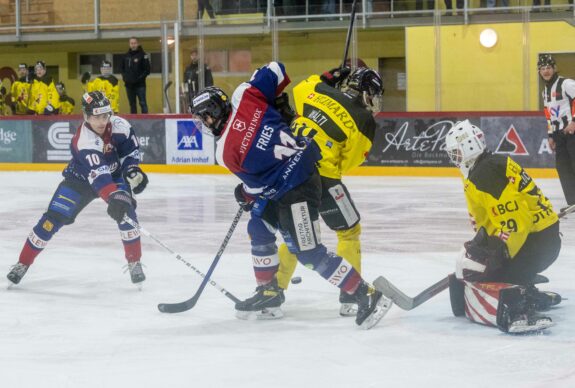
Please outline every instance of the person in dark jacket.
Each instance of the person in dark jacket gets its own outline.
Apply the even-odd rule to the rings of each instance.
[[[146,78],[150,73],[150,61],[148,55],[139,44],[138,39],[132,36],[129,41],[130,48],[124,57],[122,63],[121,72],[126,87],[126,91],[130,106],[130,113],[135,114],[137,113],[136,99],[138,99],[141,109],[141,113],[148,113],[148,109],[146,101]]]
[[[191,105],[191,101],[195,98],[198,93],[198,91],[206,87],[213,86],[213,78],[211,70],[207,64],[204,64],[203,74],[204,84],[200,86],[200,72],[198,52],[196,49],[192,49],[190,53],[190,64],[186,68],[184,74],[184,87],[188,98],[189,106]]]

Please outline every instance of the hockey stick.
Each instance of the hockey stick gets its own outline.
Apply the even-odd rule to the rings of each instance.
[[[168,113],[172,113],[171,105],[170,102],[168,94],[168,90],[172,84],[172,80],[168,81],[164,87],[164,94],[166,101],[168,109]]]
[[[412,298],[408,296],[391,283],[383,276],[378,277],[374,282],[374,287],[381,292],[387,297],[393,300],[394,303],[403,310],[411,310],[430,299],[449,287],[449,275],[424,290],[414,297]],[[559,212],[557,217],[562,218],[571,213],[575,212],[575,205],[571,205]]]
[[[196,304],[204,289],[208,282],[211,282],[210,278],[232,235],[240,219],[244,209],[240,207],[237,212],[227,233],[213,261],[197,291],[192,297],[185,301],[178,303],[160,303],[158,306],[159,311],[165,313],[177,313],[187,311],[193,308]]]
[[[349,48],[354,23],[355,19],[356,11],[356,6],[357,0],[353,0],[352,7],[350,19],[350,24],[347,33],[346,41],[343,59],[341,66],[341,68],[345,67],[345,66],[347,59]]]
[[[159,245],[165,249],[169,252],[178,260],[182,262],[191,269],[197,274],[205,279],[206,275],[185,259],[179,254],[174,251],[159,239],[149,232],[139,224],[127,216],[125,216],[123,221],[137,229],[144,235],[155,241]],[[213,280],[210,280],[210,284],[227,297],[235,303],[238,303],[240,300]]]

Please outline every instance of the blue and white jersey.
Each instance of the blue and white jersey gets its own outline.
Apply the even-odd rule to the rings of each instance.
[[[107,201],[109,194],[117,190],[117,186],[113,179],[121,177],[122,172],[130,166],[138,165],[140,161],[139,144],[132,128],[128,121],[117,116],[112,116],[102,136],[93,131],[86,122],[81,124],[71,142],[72,159],[62,173],[64,177],[84,181],[90,184],[95,193]]]
[[[290,82],[282,63],[272,62],[254,72],[250,81],[243,83],[234,91],[231,101],[233,110],[217,143],[216,158],[218,162],[239,177],[244,183],[248,192],[252,194],[258,194],[269,199],[279,199],[288,191],[306,181],[314,172],[316,168],[315,164],[321,157],[319,149],[314,142],[296,141],[290,129],[274,106],[275,99]]]

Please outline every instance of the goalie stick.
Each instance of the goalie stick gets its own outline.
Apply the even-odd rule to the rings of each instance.
[[[185,301],[178,303],[160,303],[158,306],[159,311],[165,313],[177,313],[187,311],[193,308],[196,304],[204,289],[208,282],[211,282],[210,278],[234,231],[244,210],[240,207],[237,212],[227,233],[213,261],[197,291],[192,297]]]
[[[125,216],[123,221],[137,229],[144,235],[151,239],[172,254],[175,258],[183,263],[197,274],[205,279],[206,275],[189,262],[182,257],[181,255],[174,251],[159,239],[149,232],[138,223],[137,223],[129,217]],[[240,300],[213,280],[210,280],[210,284],[227,297],[235,303],[238,303]]]
[[[403,310],[411,310],[425,302],[449,287],[449,283],[449,275],[427,288],[414,297],[413,298],[408,296],[400,290],[384,277],[380,275],[374,282],[374,287],[381,292],[387,297],[393,300],[394,303]],[[558,218],[562,218],[571,213],[575,212],[575,204],[562,209],[558,214]]]

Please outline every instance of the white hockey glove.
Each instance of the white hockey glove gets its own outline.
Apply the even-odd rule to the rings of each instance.
[[[130,166],[124,173],[124,177],[131,187],[134,194],[139,194],[144,191],[149,181],[147,175],[137,166]]]

